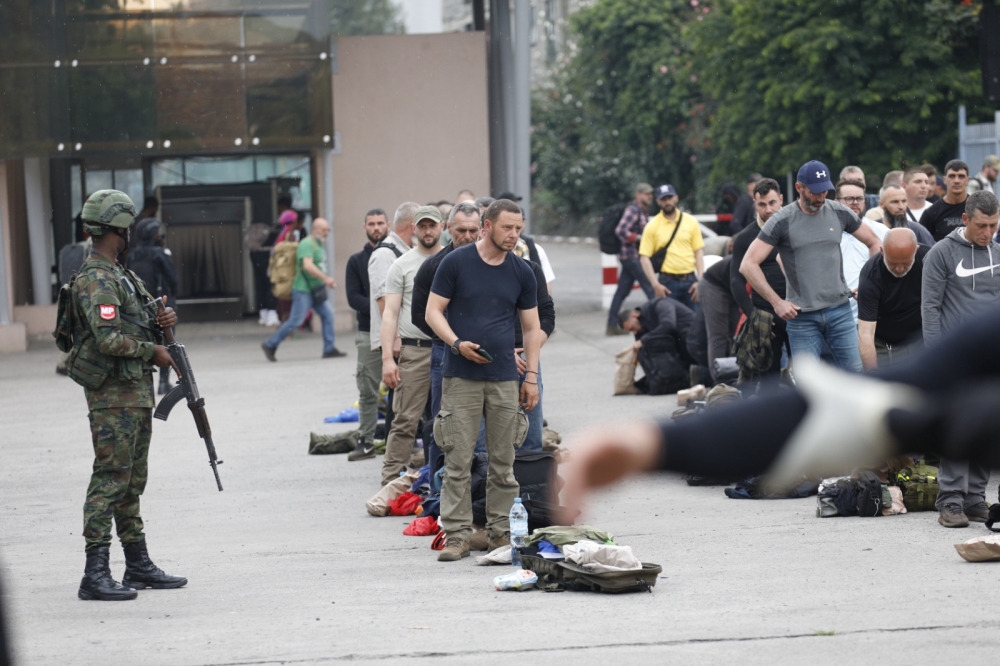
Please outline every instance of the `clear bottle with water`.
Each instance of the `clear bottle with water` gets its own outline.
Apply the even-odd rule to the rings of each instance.
[[[528,514],[526,509],[522,503],[521,498],[517,496],[509,513],[511,550],[512,566],[522,567],[519,549],[525,548],[528,535]]]

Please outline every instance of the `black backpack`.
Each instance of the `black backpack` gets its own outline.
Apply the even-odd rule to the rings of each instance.
[[[885,507],[883,497],[881,481],[875,473],[870,471],[860,472],[855,483],[857,489],[856,506],[859,517],[882,517],[882,511]]]
[[[601,252],[605,254],[617,255],[621,249],[621,239],[617,236],[616,231],[617,226],[621,220],[625,209],[631,204],[615,204],[608,207],[604,212],[599,226],[598,235],[598,239]]]

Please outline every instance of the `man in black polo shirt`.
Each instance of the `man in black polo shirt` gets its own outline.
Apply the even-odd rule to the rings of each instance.
[[[520,209],[515,202],[501,198],[489,206],[484,221],[484,238],[452,252],[442,260],[435,276],[426,309],[426,321],[451,351],[444,363],[441,408],[435,419],[435,437],[445,455],[445,474],[441,497],[441,521],[448,538],[438,561],[455,561],[469,555],[472,529],[471,462],[482,418],[486,420],[486,442],[489,465],[487,480],[487,526],[490,531],[490,550],[510,543],[508,512],[520,490],[513,473],[514,452],[527,434],[527,418],[518,406],[531,411],[538,402],[537,379],[541,330],[537,310],[536,281],[528,264],[512,254],[524,224]],[[521,319],[528,377],[518,389],[519,372],[514,357],[514,320]]]
[[[351,256],[347,263],[345,282],[348,302],[351,308],[356,311],[358,330],[356,337],[357,358],[356,381],[359,392],[359,439],[356,449],[348,455],[348,460],[353,461],[376,457],[373,441],[378,417],[379,388],[382,372],[381,353],[371,350],[370,319],[370,291],[368,271],[368,265],[373,249],[388,235],[388,219],[384,210],[376,208],[367,212],[364,219],[364,230],[368,241],[361,251]]]
[[[967,188],[969,180],[969,167],[965,162],[956,159],[947,163],[945,167],[945,180],[947,191],[943,198],[935,203],[923,213],[919,221],[930,231],[936,243],[948,236],[955,229],[963,226],[962,216],[965,212],[965,204],[968,197]]]
[[[889,230],[883,241],[883,251],[868,260],[861,270],[858,289],[859,327],[859,347],[864,371],[870,371],[897,363],[909,353],[923,346],[921,307],[923,260],[930,248],[918,244],[916,236],[908,227]]]

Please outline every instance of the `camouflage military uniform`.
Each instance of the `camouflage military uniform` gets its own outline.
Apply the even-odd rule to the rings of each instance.
[[[144,538],[139,499],[146,485],[154,399],[151,360],[157,340],[154,315],[143,307],[151,298],[140,280],[117,264],[94,252],[84,264],[72,285],[73,302],[75,306],[74,345],[68,364],[69,375],[83,386],[88,404],[95,459],[84,507],[84,534],[87,549],[110,545],[112,516],[122,545],[142,542]]]

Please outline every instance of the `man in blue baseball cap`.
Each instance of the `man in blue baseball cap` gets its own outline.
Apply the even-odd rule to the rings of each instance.
[[[809,161],[799,169],[795,188],[799,198],[773,215],[750,246],[739,269],[758,293],[771,303],[776,314],[787,322],[787,331],[793,356],[802,354],[819,357],[825,345],[832,353],[835,365],[845,370],[860,372],[862,368],[856,326],[848,300],[855,296],[846,285],[840,248],[842,233],[850,233],[867,246],[871,257],[881,250],[881,244],[872,230],[863,224],[855,213],[845,206],[826,197],[834,188],[828,167],[820,161]],[[770,287],[759,266],[776,247],[779,252],[787,282],[786,298],[782,298]]]

